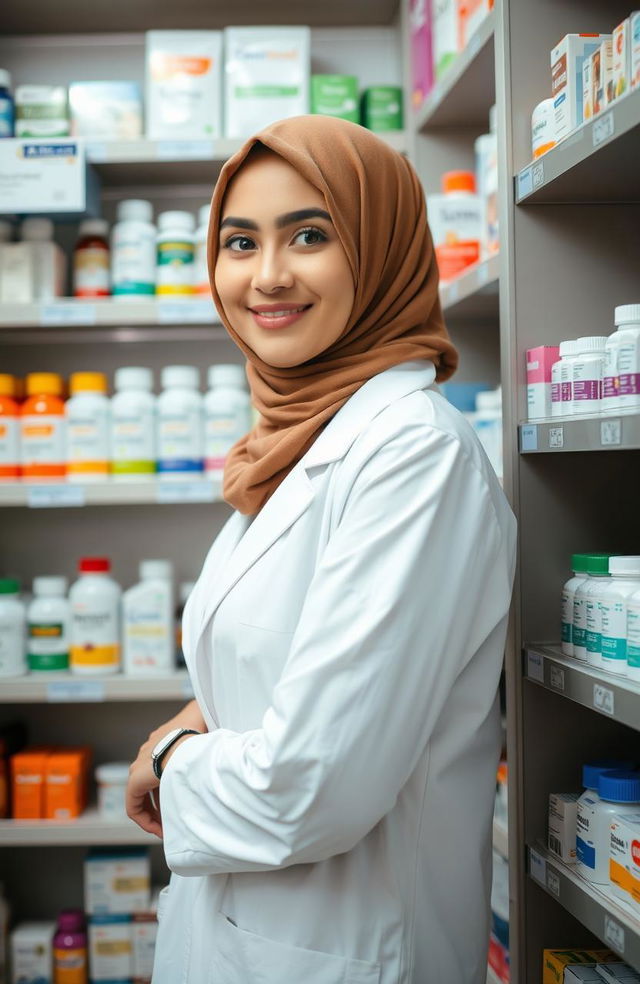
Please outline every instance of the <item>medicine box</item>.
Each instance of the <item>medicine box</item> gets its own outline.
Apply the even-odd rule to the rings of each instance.
[[[146,35],[146,80],[147,136],[153,140],[214,139],[222,137],[222,50],[223,40],[221,32],[204,30],[187,30],[183,31],[149,31]]]
[[[549,798],[548,825],[548,847],[551,853],[566,863],[576,862],[576,835],[577,805],[580,793],[550,793]]]
[[[308,113],[310,104],[309,90],[310,82],[310,28],[302,26],[280,27],[261,27],[231,27],[225,29],[225,135],[230,138],[244,138],[278,120]]]
[[[110,984],[130,984],[133,974],[132,916],[122,915],[91,916],[88,923],[89,965],[91,984],[99,984],[103,982]]]
[[[630,77],[632,89],[640,86],[640,11],[636,11],[631,14],[629,18],[630,52]]]
[[[345,75],[311,75],[311,113],[338,117],[355,123],[359,122],[358,80],[355,76]]]
[[[55,930],[55,922],[27,922],[17,926],[11,933],[10,942],[12,977],[12,984],[50,984],[53,980],[53,956],[52,947]]]
[[[583,90],[582,111],[583,123],[593,117],[593,99],[592,76],[592,65],[591,56],[585,60],[583,67]]]
[[[543,953],[543,967],[542,984],[563,984],[566,979],[566,973],[570,967],[572,971],[577,967],[594,967],[598,963],[606,963],[620,961],[618,957],[611,951],[606,949],[593,950],[573,949],[545,949]]]
[[[35,748],[23,751],[11,757],[12,797],[12,814],[14,819],[42,819],[44,815],[44,802],[45,780],[49,749]]]
[[[40,138],[44,139],[69,136],[70,126],[68,115],[67,90],[62,86],[36,85],[19,85],[15,91],[15,137],[20,138]]]
[[[435,76],[438,81],[457,57],[462,48],[460,28],[460,0],[432,0],[432,30],[433,60]]]
[[[76,819],[86,809],[88,794],[88,772],[91,754],[89,748],[53,750],[47,760],[46,767],[44,813],[44,819]]]
[[[564,984],[601,984],[601,978],[594,966],[575,966],[566,968],[564,976]]]
[[[92,851],[86,859],[84,866],[85,910],[89,915],[116,914],[131,914],[137,912],[148,912],[150,907],[150,863],[148,853],[144,850],[129,850],[116,852]]]
[[[132,953],[133,977],[135,984],[150,984],[152,976],[156,941],[158,926],[156,915],[151,913],[137,913],[133,915],[131,927],[132,937]]]
[[[432,29],[431,20],[431,5],[430,0],[410,0],[409,8],[411,66],[411,98],[414,109],[418,109],[432,88],[434,81]]]
[[[630,90],[630,18],[626,17],[614,30],[612,38],[612,80],[613,98],[618,99]]]
[[[596,968],[604,984],[640,984],[640,975],[632,967],[625,963],[621,963],[602,964],[598,964]]]
[[[607,39],[611,38],[611,34],[567,34],[551,51],[552,97],[554,101],[554,107],[557,143],[563,139],[583,122],[583,68],[585,60]]]
[[[488,0],[460,0],[459,16],[460,28],[460,41],[463,48],[467,46],[471,39],[491,10],[493,3]]]
[[[622,816],[614,815],[611,820],[610,833],[610,880],[616,894],[622,897],[636,912],[640,917],[640,812]]]
[[[72,135],[98,140],[119,140],[123,141],[137,139],[142,136],[142,100],[139,86],[135,82],[121,81],[110,82],[90,81],[88,82],[72,82],[69,87],[69,98]]]
[[[553,364],[559,360],[559,346],[538,346],[528,350],[526,354],[528,420],[546,419],[551,416],[551,374]]]
[[[395,86],[375,86],[364,90],[361,103],[362,107],[361,118],[362,125],[375,132],[384,132],[401,130],[403,126],[403,101],[402,88]]]
[[[593,110],[594,116],[603,111],[609,103],[613,101],[612,90],[612,38],[604,41],[596,51],[590,57]]]

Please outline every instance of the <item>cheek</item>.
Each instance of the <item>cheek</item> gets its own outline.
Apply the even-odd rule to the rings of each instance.
[[[225,307],[232,305],[238,302],[242,291],[244,287],[244,282],[246,278],[246,271],[242,271],[242,264],[230,262],[222,255],[216,264],[214,277],[217,291]]]

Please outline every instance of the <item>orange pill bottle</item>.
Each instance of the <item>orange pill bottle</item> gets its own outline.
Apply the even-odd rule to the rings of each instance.
[[[0,481],[7,481],[18,480],[20,473],[19,442],[19,426],[20,408],[15,399],[16,389],[14,377],[6,374],[0,374]]]
[[[63,390],[63,381],[59,375],[52,373],[32,373],[27,376],[26,385],[27,398],[21,409],[21,458],[23,479],[29,481],[60,480],[66,478],[66,439],[65,406],[62,398]]]

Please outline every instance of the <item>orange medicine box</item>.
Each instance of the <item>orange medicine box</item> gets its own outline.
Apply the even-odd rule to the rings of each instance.
[[[47,763],[50,753],[50,749],[44,748],[31,748],[11,756],[12,799],[12,814],[14,819],[41,819],[44,815],[44,794]]]
[[[87,805],[88,773],[91,751],[85,747],[53,750],[47,759],[44,799],[44,819],[74,819],[81,815]]]

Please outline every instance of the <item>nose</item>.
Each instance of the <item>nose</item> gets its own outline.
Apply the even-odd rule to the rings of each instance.
[[[258,253],[256,266],[252,278],[251,286],[256,290],[266,294],[270,294],[280,289],[289,288],[293,285],[294,280],[292,271],[286,262],[286,256],[279,250],[265,248]]]

